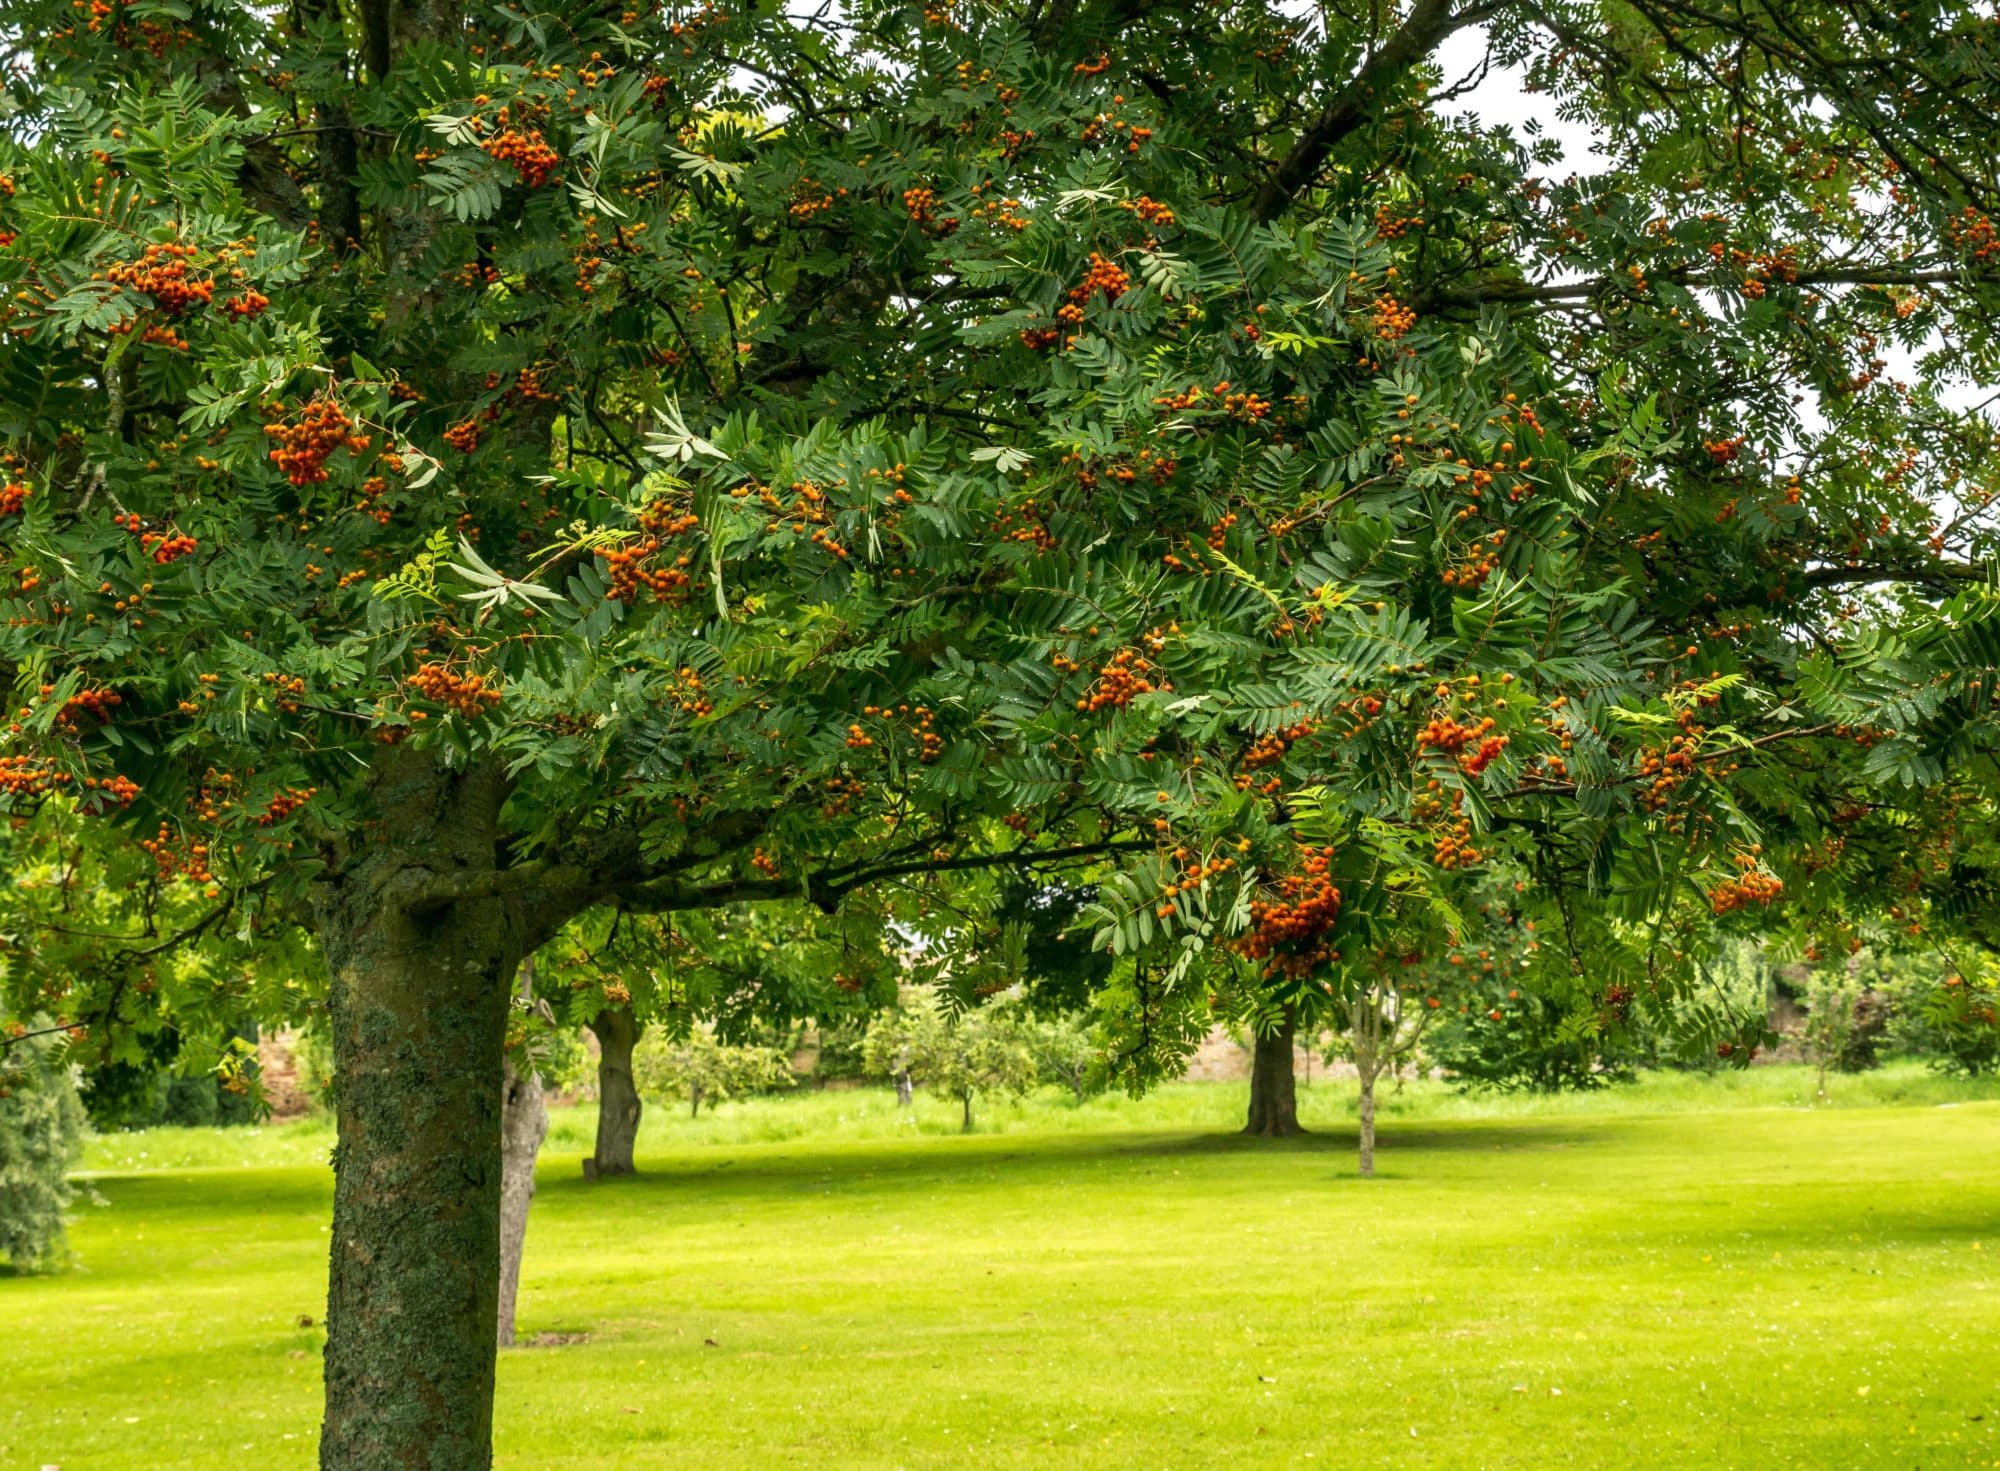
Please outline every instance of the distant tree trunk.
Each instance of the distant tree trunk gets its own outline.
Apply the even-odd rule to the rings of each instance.
[[[502,1101],[502,1176],[500,1210],[500,1275],[496,1341],[503,1348],[515,1342],[516,1305],[522,1256],[530,1205],[534,1190],[534,1169],[539,1149],[546,1136],[549,1122],[541,1079],[532,1066],[517,1071],[511,1058],[505,1062]]]
[[[1087,1073],[1085,1068],[1080,1067],[1072,1070],[1070,1080],[1075,1103],[1079,1105],[1085,1101],[1085,1084]]]
[[[1371,1071],[1364,1071],[1360,1078],[1358,1168],[1360,1176],[1369,1177],[1374,1173],[1376,1134],[1376,1118],[1375,1077]]]
[[[1292,1137],[1305,1133],[1298,1122],[1294,1060],[1296,1010],[1289,1004],[1283,1009],[1281,1025],[1269,1034],[1256,1036],[1253,1051],[1249,1111],[1244,1134],[1265,1138]]]
[[[704,1090],[701,1084],[691,1083],[689,1089],[691,1108],[690,1119],[698,1118],[699,1112],[704,1096]]]
[[[908,1069],[898,1069],[894,1076],[895,1087],[899,1108],[909,1108],[913,1106],[913,1079]]]
[[[601,1010],[589,1025],[599,1044],[599,1112],[593,1156],[585,1162],[585,1177],[595,1180],[635,1174],[634,1151],[643,1105],[635,1083],[632,1054],[642,1031],[629,1005]]]
[[[962,1132],[969,1133],[973,1131],[972,1098],[972,1090],[961,1090],[961,1098],[963,1111],[962,1122]]]

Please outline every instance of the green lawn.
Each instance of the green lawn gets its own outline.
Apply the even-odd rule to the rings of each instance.
[[[1599,1099],[1465,1101],[1416,1087],[1386,1110],[1381,1179],[1353,1179],[1346,1090],[1326,1083],[1307,1099],[1312,1140],[1279,1148],[1230,1138],[1241,1088],[1185,1084],[1144,1102],[1043,1100],[987,1110],[985,1134],[950,1137],[949,1106],[930,1102],[913,1130],[882,1094],[830,1094],[736,1105],[700,1122],[649,1118],[639,1181],[587,1187],[576,1166],[587,1110],[557,1116],[530,1230],[522,1306],[524,1332],[588,1333],[588,1340],[503,1355],[497,1433],[502,1467],[1116,1468],[1125,1471],[1238,1466],[1954,1468],[2000,1464],[2000,1095],[1905,1070],[1838,1083],[1832,1107],[1803,1108],[1811,1077],[1776,1067],[1741,1076],[1659,1078]],[[87,1162],[100,1203],[79,1206],[73,1272],[0,1281],[0,1468],[304,1467],[312,1462],[319,1346],[327,1217],[326,1128],[311,1123],[251,1132],[164,1131],[97,1141]]]

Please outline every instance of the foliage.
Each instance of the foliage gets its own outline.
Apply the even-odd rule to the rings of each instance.
[[[712,1025],[698,1024],[683,1037],[675,1040],[656,1031],[643,1038],[633,1051],[634,1077],[641,1096],[650,1099],[686,1099],[693,1117],[698,1115],[704,1102],[713,1104],[746,1094],[790,1087],[795,1083],[787,1055],[773,1047],[724,1043]]]
[[[1699,964],[1717,927],[1758,928],[1793,894],[1858,884],[1830,853],[1882,788],[1924,791],[1989,742],[2000,599],[1986,588],[2000,441],[1945,381],[1995,360],[1997,35],[1969,5],[1933,3],[1894,26],[1850,7],[1411,3],[1399,10],[950,3],[737,13],[705,4],[549,16],[491,3],[9,0],[0,150],[0,668],[16,715],[0,739],[9,1009],[50,1015],[84,1061],[135,1061],[145,1029],[295,1018],[320,1000],[317,970],[401,936],[477,950],[493,995],[565,924],[793,904],[828,916],[816,999],[703,939],[719,1016],[830,1015],[840,995],[886,1005],[898,979],[884,934],[960,935],[958,881],[1001,873],[1080,887],[1119,1075],[1142,1086],[1219,1017],[1339,1011],[1380,956],[1448,929],[1482,868],[1518,861],[1604,1011],[1628,996],[1680,1053],[1747,1061],[1764,1032],[1706,996]],[[1441,107],[1440,47],[1455,36],[1523,76],[1598,143],[1572,170],[1532,131]],[[340,1154],[348,1181],[382,1167],[380,1130]],[[1018,972],[1032,936],[1003,922],[993,969]],[[332,1004],[367,1009],[371,972],[352,965]],[[474,1221],[490,1201],[436,1199],[437,1219]],[[384,1168],[417,1191],[484,1187]],[[576,997],[630,983],[607,966]]]
[[[1900,1047],[1925,1058],[1941,1069],[1979,1077],[2000,1068],[2000,980],[1984,967],[1968,974],[1949,972],[1914,981],[1899,999],[1893,1033]]]
[[[974,1008],[954,1009],[936,987],[918,985],[906,987],[895,1009],[881,1013],[871,1022],[863,1041],[863,1066],[872,1075],[925,1086],[940,1097],[961,1103],[964,1130],[972,1129],[972,1099],[985,1092],[1024,1092],[1036,1079],[1033,1025],[1017,995],[1001,996]]]
[[[0,1256],[25,1272],[55,1264],[64,1254],[64,1213],[73,1195],[66,1175],[81,1151],[86,1122],[71,1073],[55,1043],[46,1036],[23,1040],[0,1059]]]
[[[1105,1055],[1086,1017],[1075,1013],[1064,1013],[1032,1018],[1027,1023],[1027,1042],[1038,1081],[1058,1085],[1070,1091],[1077,1103],[1106,1087]]]

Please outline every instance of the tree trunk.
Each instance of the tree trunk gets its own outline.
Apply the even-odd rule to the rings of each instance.
[[[689,1090],[691,1108],[690,1119],[697,1119],[704,1095],[704,1090],[700,1084],[691,1084]]]
[[[487,1471],[490,1465],[500,1251],[502,1058],[510,990],[526,939],[513,911],[494,899],[465,900],[415,913],[406,896],[442,875],[492,871],[503,782],[491,768],[446,771],[428,754],[390,747],[376,759],[374,841],[315,893],[316,928],[331,973],[330,1016],[336,1073],[338,1138],[325,1356],[325,1414],[320,1453],[322,1471]]]
[[[962,1132],[969,1133],[973,1131],[972,1098],[972,1093],[968,1090],[961,1092],[961,1096],[963,1112],[962,1121]]]
[[[1289,1005],[1284,1008],[1280,1026],[1267,1035],[1258,1035],[1254,1040],[1249,1110],[1244,1133],[1264,1138],[1293,1137],[1305,1132],[1298,1123],[1294,1061],[1296,1011]]]
[[[895,1086],[899,1108],[908,1108],[913,1106],[913,1080],[909,1071],[906,1069],[895,1072]]]
[[[591,1180],[634,1175],[634,1149],[643,1107],[634,1079],[632,1056],[642,1030],[629,1006],[603,1009],[589,1024],[599,1044],[599,1113],[593,1157],[585,1163],[585,1176]]]
[[[515,1313],[521,1261],[530,1205],[534,1191],[534,1169],[539,1149],[547,1133],[549,1123],[541,1077],[532,1067],[518,1072],[509,1058],[504,1061],[502,1109],[502,1180],[500,1206],[500,1269],[496,1340],[501,1347],[512,1346],[515,1340]]]
[[[1358,1118],[1359,1122],[1358,1165],[1359,1174],[1364,1177],[1372,1177],[1374,1170],[1376,1135],[1376,1116],[1375,1073],[1365,1067],[1360,1073]]]

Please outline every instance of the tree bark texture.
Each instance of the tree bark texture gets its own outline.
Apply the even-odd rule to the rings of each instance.
[[[1290,1005],[1284,1009],[1280,1026],[1254,1039],[1249,1108],[1244,1134],[1266,1138],[1293,1137],[1305,1132],[1298,1123],[1294,1053],[1296,1030],[1296,1011]]]
[[[601,1179],[633,1175],[635,1142],[643,1110],[633,1071],[633,1053],[642,1030],[629,1006],[603,1009],[589,1024],[598,1041],[600,1054],[598,1070],[599,1114],[593,1155],[584,1172],[589,1179]]]
[[[322,1471],[484,1471],[491,1465],[491,1418],[497,1334],[503,1045],[510,993],[523,945],[503,903],[486,899],[419,911],[402,898],[441,873],[492,867],[503,784],[496,770],[447,771],[430,755],[392,747],[378,758],[373,786],[378,816],[367,849],[348,858],[315,896],[318,934],[330,968],[338,1132],[325,1359],[325,1416],[320,1452]]]

